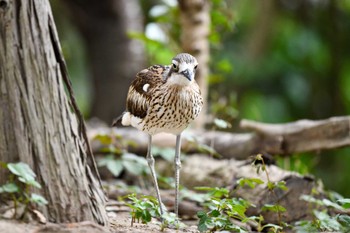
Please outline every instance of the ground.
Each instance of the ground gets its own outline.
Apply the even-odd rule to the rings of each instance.
[[[91,232],[96,233],[105,233],[109,232],[108,229],[102,227],[96,224],[89,222],[72,223],[64,224],[53,224],[55,223],[40,224],[34,221],[27,223],[22,222],[24,221],[10,220],[0,220],[0,233],[28,233],[26,232],[35,233],[87,233]],[[133,233],[156,232],[161,232],[160,223],[156,220],[151,221],[153,222],[147,224],[135,223],[131,227],[131,220],[129,212],[122,212],[110,217],[110,226],[109,228],[111,233]],[[192,226],[188,226],[183,229],[176,230],[174,229],[166,229],[162,232],[169,233],[198,233],[197,226],[193,225]]]

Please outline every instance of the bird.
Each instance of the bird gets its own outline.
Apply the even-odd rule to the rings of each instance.
[[[152,152],[152,137],[156,134],[164,132],[176,135],[175,156],[174,160],[175,168],[175,213],[178,220],[179,200],[179,191],[181,160],[180,161],[181,145],[181,134],[188,126],[201,112],[203,105],[203,100],[200,89],[195,79],[195,74],[198,67],[198,63],[195,57],[187,53],[179,53],[173,58],[170,65],[154,65],[144,69],[137,73],[129,88],[126,100],[126,110],[113,122],[112,126],[120,125],[133,127],[148,134],[148,146],[146,158],[150,169],[160,210],[160,215],[163,216],[164,212],[154,166],[155,161]]]

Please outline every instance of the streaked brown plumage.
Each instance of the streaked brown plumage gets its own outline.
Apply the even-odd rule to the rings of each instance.
[[[171,133],[177,135],[176,144],[175,166],[176,188],[175,212],[178,214],[178,193],[180,161],[180,151],[181,133],[198,115],[202,109],[203,103],[199,88],[194,79],[196,69],[198,64],[195,58],[189,54],[185,53],[180,53],[172,59],[172,65],[165,66],[159,65],[155,65],[141,71],[137,74],[129,89],[126,104],[126,110],[122,115],[113,125],[120,121],[122,125],[126,126],[130,125],[149,134],[149,147],[147,157],[156,189],[157,195],[161,210],[161,215],[163,212],[154,167],[154,160],[151,151],[151,145],[152,135],[162,132]]]

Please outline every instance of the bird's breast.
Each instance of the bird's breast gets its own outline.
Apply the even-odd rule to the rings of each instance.
[[[174,134],[178,134],[182,132],[188,125],[192,121],[197,117],[201,110],[203,103],[202,98],[198,89],[189,88],[181,88],[177,86],[172,87],[168,87],[165,91],[161,89],[157,90],[154,94],[146,117],[143,131],[145,131],[151,134],[155,134],[161,132],[166,132]]]

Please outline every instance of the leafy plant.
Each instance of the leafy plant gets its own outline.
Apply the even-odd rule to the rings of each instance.
[[[266,184],[267,189],[275,196],[276,204],[266,204],[261,207],[261,211],[271,211],[278,214],[279,226],[271,223],[263,224],[264,220],[262,216],[253,216],[247,217],[245,214],[247,208],[255,208],[255,206],[244,199],[230,198],[229,195],[229,191],[225,188],[217,188],[199,187],[198,190],[204,191],[208,191],[208,199],[203,205],[210,211],[206,212],[202,211],[197,214],[200,220],[199,219],[198,229],[202,232],[209,231],[211,232],[220,230],[239,231],[237,232],[248,231],[240,225],[235,224],[232,220],[234,219],[244,223],[250,222],[255,226],[257,231],[260,232],[267,229],[272,232],[278,232],[288,225],[281,220],[281,213],[286,211],[286,208],[280,205],[274,190],[277,189],[287,190],[287,188],[284,181],[275,182],[271,182],[264,159],[261,155],[256,155],[253,165],[257,168],[257,172],[263,171],[266,175],[267,183],[258,178],[252,178],[248,177],[237,180],[238,188],[247,186],[253,189],[258,185]]]
[[[102,167],[105,166],[114,176],[118,177],[124,169],[135,175],[140,175],[148,173],[147,162],[145,158],[129,152],[127,152],[127,148],[136,144],[132,141],[122,139],[119,135],[99,134],[94,137],[94,139],[100,142],[102,146],[100,150],[101,153],[106,154],[103,158],[98,160],[98,166]]]
[[[256,226],[257,231],[260,232],[268,228],[270,232],[277,232],[283,229],[282,227],[274,224],[263,224],[263,216],[246,216],[247,209],[251,207],[254,208],[255,206],[246,200],[239,198],[229,198],[229,190],[225,188],[218,188],[200,187],[196,190],[208,191],[208,200],[203,204],[208,210],[207,212],[203,211],[199,211],[197,215],[199,219],[198,228],[199,232],[207,232],[224,231],[247,232],[250,230],[241,225],[249,222]],[[243,182],[244,178],[239,181],[242,185],[244,183],[251,184],[252,179],[247,178],[247,182]],[[267,205],[262,208],[282,208],[284,207],[271,205]],[[261,183],[260,179],[256,179],[253,183]],[[236,221],[243,223],[238,225]]]
[[[148,223],[154,218],[162,218],[161,230],[163,231],[166,226],[174,226],[178,229],[179,227],[185,225],[180,222],[175,214],[167,212],[165,207],[162,208],[166,211],[165,212],[161,217],[157,199],[151,196],[147,196],[143,195],[138,198],[135,194],[131,194],[126,197],[132,202],[125,204],[131,208],[131,215],[132,219],[131,222],[131,226],[133,226],[133,223],[141,221],[144,225]]]
[[[350,232],[350,216],[343,214],[337,214],[333,216],[330,213],[329,209],[334,209],[341,213],[345,213],[346,209],[350,209],[350,199],[343,198],[335,200],[334,201],[326,198],[319,199],[314,197],[310,195],[301,195],[300,199],[316,205],[319,208],[312,210],[312,211],[314,218],[311,222],[307,220],[297,222],[295,228],[296,232],[314,232],[325,231],[346,232]]]
[[[106,166],[109,171],[115,176],[119,176],[122,171],[126,170],[135,175],[139,175],[148,173],[148,167],[146,159],[142,157],[136,155],[132,153],[128,153],[126,152],[120,156],[116,156],[112,154],[110,154],[106,156],[98,161],[98,166],[103,167],[101,166]]]
[[[131,194],[126,197],[133,203],[126,203],[131,209],[131,217],[132,215],[131,225],[132,227],[134,222],[140,222],[140,221],[145,224],[151,221],[152,217],[160,217],[159,207],[158,204],[157,199],[151,196],[142,196],[139,198],[137,198],[136,194]]]
[[[29,204],[32,204],[44,205],[48,204],[47,200],[42,196],[38,194],[29,192],[31,187],[37,188],[41,189],[41,186],[35,179],[36,176],[32,169],[28,166],[30,165],[20,162],[18,163],[10,163],[6,164],[2,163],[2,167],[3,167],[9,170],[10,174],[9,178],[8,183],[4,184],[0,186],[0,196],[7,196],[14,201],[15,209],[16,210],[18,203],[24,203],[26,210]]]
[[[261,169],[264,173],[265,173],[267,181],[267,187],[271,194],[275,197],[276,203],[277,204],[271,205],[269,204],[264,206],[262,210],[267,210],[272,211],[277,213],[280,226],[283,226],[284,224],[282,220],[281,213],[287,211],[284,207],[279,204],[279,199],[275,193],[275,189],[280,189],[285,191],[288,189],[287,188],[284,181],[275,182],[271,182],[268,171],[267,172],[267,167],[263,158],[261,154],[257,154],[252,164],[252,165],[256,167],[257,173],[259,173]]]

